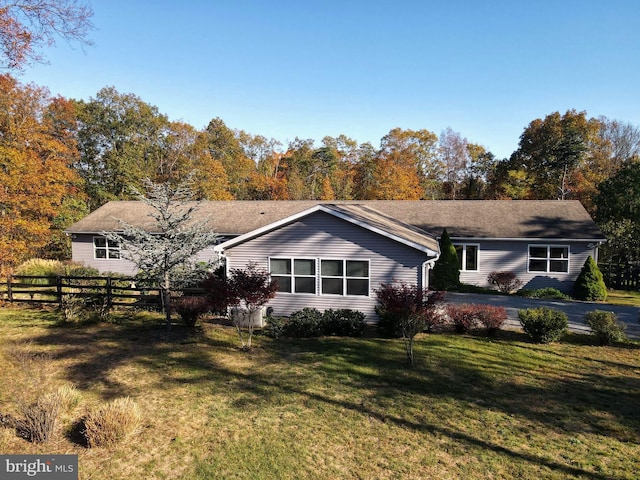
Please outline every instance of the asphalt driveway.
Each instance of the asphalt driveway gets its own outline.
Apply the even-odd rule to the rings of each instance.
[[[502,306],[507,310],[508,318],[505,328],[521,328],[518,317],[518,310],[524,308],[547,307],[562,310],[568,315],[569,323],[569,329],[574,332],[589,333],[590,329],[585,323],[584,318],[585,314],[596,309],[615,312],[620,321],[628,325],[625,332],[629,338],[640,339],[640,308],[636,307],[614,305],[592,302],[550,300],[534,299],[515,296],[493,295],[460,293],[446,292],[446,299],[447,303],[459,304],[463,303],[484,304]]]

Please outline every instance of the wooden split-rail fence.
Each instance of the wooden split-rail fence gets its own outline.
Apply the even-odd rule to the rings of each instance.
[[[11,303],[38,304],[55,304],[62,305],[65,298],[71,297],[103,302],[110,307],[125,306],[146,309],[161,309],[162,303],[161,291],[156,287],[151,286],[138,279],[130,278],[96,276],[92,277],[64,276],[37,276],[17,275],[8,277],[6,282],[0,282],[0,298]],[[179,291],[186,294],[197,294],[202,292],[197,289],[184,289]]]

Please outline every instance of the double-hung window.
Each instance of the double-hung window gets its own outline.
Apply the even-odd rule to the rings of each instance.
[[[120,247],[118,243],[111,240],[105,237],[93,237],[94,259],[120,259]]]
[[[271,278],[277,281],[278,285],[278,291],[286,293],[301,293],[316,294],[316,263],[315,259],[270,258],[270,268]]]
[[[369,267],[369,260],[324,259],[287,258],[269,258],[271,278],[278,282],[278,291],[284,293],[297,293],[350,296],[368,296],[370,288]]]
[[[460,271],[478,271],[479,267],[478,266],[479,262],[478,261],[479,245],[475,244],[454,244],[455,249],[458,256],[458,265]]]
[[[562,273],[569,273],[569,247],[558,245],[529,245],[528,252],[528,268],[529,272]]]

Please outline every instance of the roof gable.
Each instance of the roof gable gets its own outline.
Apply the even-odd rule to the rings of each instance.
[[[224,242],[214,248],[218,251],[222,251],[292,223],[316,212],[322,212],[356,225],[372,232],[386,237],[432,256],[437,256],[439,252],[439,246],[437,240],[428,233],[369,208],[354,204],[348,205],[324,204],[317,204],[312,207]]]

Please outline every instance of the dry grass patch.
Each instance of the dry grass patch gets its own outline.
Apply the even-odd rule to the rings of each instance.
[[[83,421],[84,425],[84,429],[83,433],[86,439],[89,447],[112,447],[125,441],[135,433],[139,427],[141,418],[141,413],[137,404],[130,397],[122,397],[109,402],[89,411]]]

